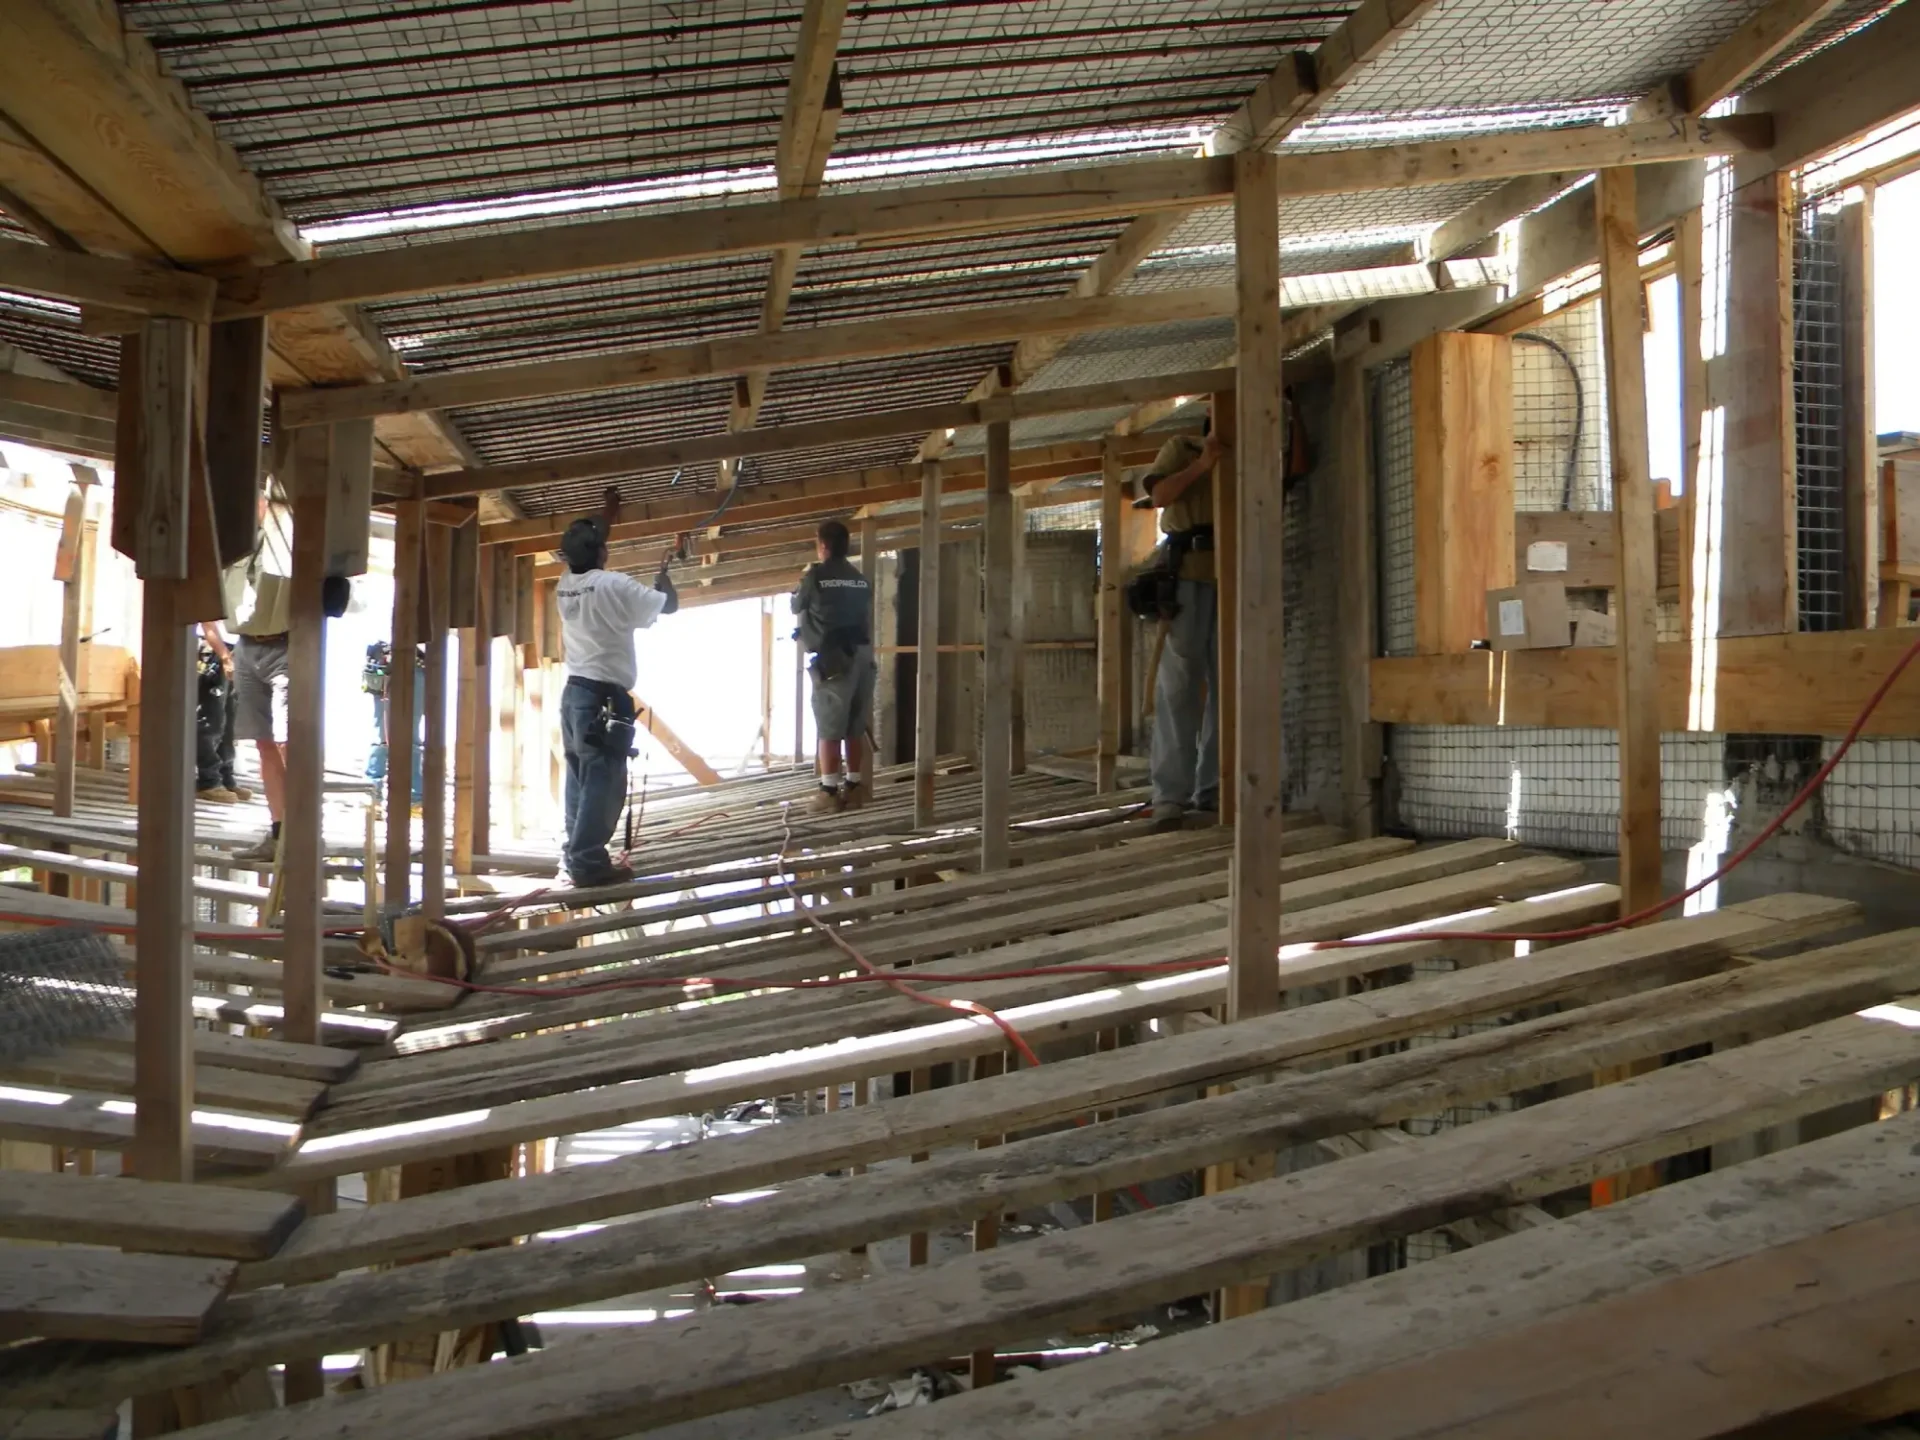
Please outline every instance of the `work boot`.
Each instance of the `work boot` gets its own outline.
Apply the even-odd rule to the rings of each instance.
[[[1155,803],[1152,809],[1152,820],[1151,829],[1153,833],[1164,833],[1182,828],[1185,817],[1185,809],[1180,803]]]
[[[634,879],[635,873],[631,865],[609,865],[606,869],[589,872],[583,875],[570,874],[568,878],[573,888],[578,889],[597,888],[628,883]]]
[[[237,801],[243,803],[251,801],[254,797],[254,791],[250,788],[236,783],[225,787],[233,793]]]
[[[237,863],[271,865],[277,862],[279,841],[278,833],[270,833],[248,848],[234,852],[233,858]]]
[[[828,815],[840,813],[845,806],[842,794],[838,789],[820,786],[808,804],[809,812],[816,815]]]
[[[196,790],[196,798],[201,801],[220,804],[230,804],[239,803],[241,796],[231,789],[223,785]]]
[[[841,809],[850,811],[862,808],[870,800],[868,782],[863,781],[856,784],[847,784],[841,792]]]

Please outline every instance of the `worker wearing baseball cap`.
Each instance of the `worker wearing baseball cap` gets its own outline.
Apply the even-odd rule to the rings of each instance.
[[[665,559],[651,585],[606,567],[608,535],[619,514],[618,488],[607,488],[601,515],[574,520],[562,537],[561,552],[570,572],[556,586],[568,677],[561,696],[561,731],[566,770],[564,813],[566,829],[565,872],[573,885],[581,887],[617,883],[633,878],[631,866],[613,863],[607,848],[627,799],[627,772],[635,731],[635,707],[632,695],[637,679],[634,634],[679,607]]]

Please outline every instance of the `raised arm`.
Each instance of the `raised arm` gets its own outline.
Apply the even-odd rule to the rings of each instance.
[[[1185,467],[1155,482],[1150,492],[1151,502],[1154,508],[1163,508],[1176,502],[1200,479],[1210,475],[1224,448],[1211,434],[1203,440],[1200,454]]]

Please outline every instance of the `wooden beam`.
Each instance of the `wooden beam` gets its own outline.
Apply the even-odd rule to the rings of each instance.
[[[1845,586],[1842,620],[1843,628],[1871,628],[1878,618],[1880,543],[1876,382],[1875,277],[1874,214],[1876,187],[1864,186],[1861,198],[1841,210],[1841,344],[1843,499],[1845,511]]]
[[[1219,761],[1218,790],[1219,824],[1230,827],[1236,822],[1239,794],[1233,775],[1237,757],[1238,644],[1239,606],[1238,600],[1239,526],[1238,483],[1239,473],[1237,399],[1235,391],[1221,391],[1212,396],[1210,407],[1212,431],[1224,449],[1211,474],[1216,584],[1216,648],[1213,704],[1216,715]]]
[[[292,570],[288,646],[288,716],[280,883],[283,909],[284,1039],[318,1045],[324,1000],[322,986],[324,967],[323,910],[326,882],[323,837],[326,619],[322,605],[322,579],[326,571],[331,436],[322,430],[299,435],[293,447],[291,485],[293,504]]]
[[[76,305],[102,305],[129,312],[136,317],[169,317],[206,325],[211,317],[216,283],[207,277],[145,261],[114,258],[15,240],[0,240],[0,284],[11,290]]]
[[[118,473],[142,482],[133,548],[149,575],[143,590],[140,757],[137,767],[138,837],[141,865],[135,939],[138,967],[135,1006],[135,1105],[132,1169],[142,1179],[189,1182],[193,1177],[192,1121],[194,1079],[192,990],[194,909],[193,889],[194,727],[197,704],[196,645],[186,612],[189,503],[186,444],[194,423],[193,336],[182,320],[152,319],[122,364],[122,427]]]
[[[1733,93],[1840,6],[1841,0],[1771,0],[1693,67],[1678,82],[1680,102],[1686,110],[1698,116]]]
[[[1513,420],[1511,341],[1503,336],[1442,331],[1414,345],[1412,353],[1414,557],[1416,648],[1421,654],[1465,651],[1486,634],[1486,594],[1514,583]]]
[[[791,482],[757,484],[743,489],[742,498],[728,508],[728,526],[803,515],[822,517],[865,506],[919,498],[924,477],[921,463],[831,473]],[[611,546],[684,531],[690,522],[712,511],[712,491],[625,507],[622,513],[639,518],[622,520],[608,532]],[[1102,454],[1099,440],[1017,449],[1012,454],[1013,485],[1099,472]],[[483,546],[513,545],[517,554],[555,549],[568,524],[584,512],[569,512],[482,525],[479,534]],[[967,494],[983,489],[985,469],[982,456],[940,461],[937,474],[943,495]],[[1126,464],[1142,463],[1154,457],[1156,437],[1132,441],[1121,453]]]
[[[1576,648],[1375,660],[1370,667],[1371,717],[1379,723],[1610,729],[1618,724],[1618,660],[1612,648]],[[1716,700],[1709,730],[1769,734],[1844,734],[1913,637],[1896,629],[1729,638],[1718,642],[1714,666],[1700,679]],[[1687,643],[1658,644],[1659,730],[1681,732],[1703,728],[1689,714],[1696,687]],[[1895,685],[1867,723],[1863,734],[1920,737],[1920,682],[1910,675]]]
[[[424,671],[424,749],[422,783],[422,908],[427,918],[439,920],[445,915],[446,895],[448,745],[447,726],[447,644],[451,597],[451,550],[454,531],[442,526],[425,527],[425,562],[428,617]]]
[[[77,480],[71,488],[65,510],[55,578],[62,583],[62,620],[59,653],[60,689],[54,729],[55,775],[53,813],[57,818],[73,815],[78,754],[78,691],[81,679],[80,648],[82,638],[83,604],[92,580],[87,562],[89,557],[85,537],[88,485]],[[65,879],[61,876],[59,893],[65,893]]]
[[[701,786],[720,785],[722,778],[719,773],[677,735],[652,706],[636,698],[637,720]]]
[[[618,270],[801,245],[1012,229],[1031,224],[1222,204],[1231,195],[1231,167],[1219,158],[1135,161],[1106,166],[1023,172],[1003,177],[791,201],[775,201],[544,228],[536,232],[445,241],[364,254],[262,267],[223,278],[214,313],[219,317],[505,285],[535,278]],[[1656,125],[1565,128],[1471,140],[1372,147],[1285,157],[1276,179],[1281,195],[1332,194],[1689,158],[1767,148],[1773,140],[1765,124],[1746,128],[1721,121],[1712,127]]]
[[[1049,300],[733,336],[672,346],[552,360],[416,378],[383,384],[290,392],[282,397],[282,421],[294,427],[361,417],[673,383],[694,378],[934,350],[1041,334],[1095,330],[1211,318],[1230,312],[1231,293],[1217,286],[1090,299]]]
[[[984,652],[982,670],[981,829],[981,868],[987,871],[1003,869],[1008,865],[1013,695],[1015,652],[1013,625],[1013,500],[1010,487],[1011,427],[1005,420],[987,426],[987,479],[982,592],[984,605]],[[931,667],[935,656],[923,653],[921,660]]]
[[[1795,500],[1795,415],[1792,382],[1792,239],[1795,203],[1791,173],[1779,170],[1734,191],[1725,281],[1726,351],[1708,371],[1711,403],[1724,411],[1723,469],[1707,480],[1716,519],[1720,608],[1714,633],[1722,637],[1780,633],[1797,628],[1797,530]]]
[[[115,391],[98,389],[82,384],[0,371],[0,401],[111,424],[117,417],[118,409]]]
[[[1773,144],[1766,154],[1743,157],[1735,166],[1736,184],[1771,170],[1787,170],[1828,152],[1920,106],[1920,72],[1908,61],[1920,39],[1920,12],[1908,6],[1894,6],[1869,26],[1742,94],[1738,105],[1741,114],[1778,110]]]
[[[1233,559],[1238,586],[1237,609],[1236,743],[1233,751],[1222,749],[1222,791],[1230,784],[1237,790],[1231,897],[1228,1020],[1238,1020],[1276,1010],[1280,1001],[1274,961],[1279,949],[1281,911],[1279,890],[1284,774],[1281,751],[1283,614],[1281,563],[1284,532],[1281,477],[1285,469],[1278,293],[1280,279],[1277,162],[1261,151],[1236,154],[1235,238],[1239,308],[1235,331],[1239,358],[1236,402],[1237,542]]]
[[[387,744],[385,870],[384,904],[388,913],[399,914],[411,906],[412,836],[412,774],[416,739],[414,711],[423,573],[424,520],[419,502],[402,502],[396,506],[394,538],[394,600],[390,635],[391,654],[387,693]]]
[[[421,495],[427,499],[444,499],[499,490],[526,488],[673,470],[719,460],[846,444],[856,441],[910,434],[933,428],[968,429],[998,419],[1015,420],[1131,405],[1163,396],[1206,393],[1231,381],[1225,370],[1208,369],[994,397],[984,401],[871,412],[850,417],[577,454],[545,460],[425,476]]]
[[[1099,721],[1095,782],[1096,792],[1105,793],[1114,790],[1125,697],[1123,693],[1123,593],[1125,562],[1121,531],[1125,509],[1124,473],[1110,440],[1103,455],[1101,505],[1099,527],[1099,586],[1097,624],[1097,698]]]
[[[941,535],[940,530],[940,470],[935,461],[922,463],[921,528],[918,562],[918,607],[916,677],[915,789],[914,822],[916,829],[929,828],[935,819],[939,689],[938,670]]]
[[[1335,365],[1333,412],[1334,475],[1339,519],[1339,562],[1336,601],[1341,718],[1340,764],[1343,799],[1342,823],[1355,840],[1379,834],[1383,743],[1379,727],[1369,720],[1368,666],[1379,650],[1377,626],[1377,543],[1371,446],[1372,430],[1365,371],[1349,360]]]

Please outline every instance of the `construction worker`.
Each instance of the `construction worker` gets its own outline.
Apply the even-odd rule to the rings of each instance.
[[[237,782],[235,775],[235,714],[232,652],[217,623],[207,622],[200,625],[196,719],[196,793],[199,800],[225,804],[239,803],[251,798],[253,791]]]
[[[1218,718],[1218,626],[1211,473],[1223,451],[1208,424],[1204,440],[1178,435],[1167,441],[1140,479],[1136,507],[1159,509],[1164,561],[1177,577],[1176,609],[1167,629],[1157,675],[1151,744],[1150,775],[1155,829],[1180,827],[1189,811],[1217,814],[1220,777]]]
[[[560,549],[570,571],[555,587],[569,677],[561,695],[561,728],[566,771],[564,811],[566,829],[565,874],[575,887],[601,886],[632,879],[631,866],[612,862],[607,846],[627,799],[627,763],[633,752],[635,709],[632,692],[637,680],[635,633],[678,609],[678,599],[664,559],[652,586],[606,568],[608,535],[620,512],[618,488],[608,487],[600,516],[575,519],[563,536]]]
[[[276,862],[285,804],[288,709],[288,638],[291,591],[291,517],[284,505],[269,504],[263,495],[261,522],[253,555],[231,567],[224,578],[229,615],[236,616],[232,699],[235,737],[255,742],[271,821],[271,832],[255,845],[235,853],[234,860],[269,865]]]
[[[866,770],[872,702],[877,672],[871,637],[872,596],[868,578],[848,557],[850,534],[844,522],[829,518],[817,530],[816,563],[808,567],[791,598],[791,609],[800,619],[800,642],[812,656],[810,666],[820,788],[810,805],[817,814],[861,807],[868,795]]]

